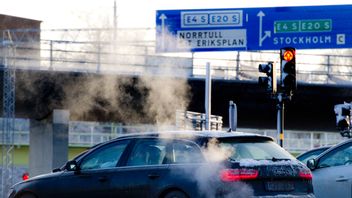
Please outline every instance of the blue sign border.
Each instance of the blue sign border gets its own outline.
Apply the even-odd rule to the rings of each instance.
[[[276,50],[286,46],[294,47],[298,49],[323,49],[346,48],[352,48],[352,21],[350,16],[352,12],[352,5],[329,5],[327,6],[306,6],[284,7],[241,8],[209,9],[171,10],[160,10],[156,11],[156,21],[157,51],[162,52],[195,51],[239,51],[262,50]],[[203,47],[190,38],[189,41],[190,46],[180,48],[178,35],[180,31],[188,32],[202,32],[198,35],[206,35],[206,31],[219,32],[225,30],[246,30],[246,46],[230,47],[232,46],[216,46],[215,42],[210,42],[211,38],[198,37],[194,36],[194,39],[202,39],[203,44],[215,45],[214,47],[210,46]],[[196,27],[188,27],[182,26],[181,14],[185,12],[206,13],[235,11],[242,11],[242,26],[215,26],[211,25]],[[297,31],[293,28],[291,32],[279,32],[275,31],[274,23],[280,23],[285,24],[285,20],[287,24],[293,23],[292,28],[298,25],[293,21],[299,21],[296,23],[304,23],[305,27],[314,25],[311,31]],[[319,20],[331,20],[330,28],[328,22],[319,22]],[[236,39],[228,35],[226,36],[221,35],[226,39]],[[320,26],[326,25],[325,29]],[[197,18],[193,18],[196,22]]]

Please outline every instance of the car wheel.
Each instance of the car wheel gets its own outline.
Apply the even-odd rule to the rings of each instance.
[[[36,196],[32,194],[26,193],[28,194],[24,194],[19,197],[21,198],[36,198]]]
[[[188,196],[184,193],[180,191],[172,191],[168,193],[163,197],[166,198],[188,198]]]

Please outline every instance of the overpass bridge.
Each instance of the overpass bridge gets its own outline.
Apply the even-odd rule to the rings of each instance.
[[[238,127],[244,128],[271,130],[276,129],[276,114],[275,105],[257,84],[259,63],[270,61],[279,62],[278,51],[258,52],[230,52],[166,54],[155,54],[155,29],[63,29],[61,30],[13,30],[9,32],[14,39],[12,47],[16,52],[5,57],[12,63],[11,68],[15,71],[16,79],[14,86],[16,93],[14,100],[15,104],[15,117],[28,119],[33,123],[44,127],[53,120],[53,110],[58,109],[69,109],[71,121],[114,122],[130,125],[144,124],[163,125],[173,123],[176,110],[187,110],[204,113],[204,91],[205,65],[209,61],[212,67],[212,114],[223,116],[225,128],[228,124],[228,104],[231,99],[238,105]],[[348,50],[330,51],[303,51],[297,50],[297,68],[298,88],[291,102],[286,105],[285,129],[292,131],[335,132],[335,116],[333,110],[334,105],[345,101],[350,102],[352,95],[351,73],[352,60]],[[34,31],[40,31],[41,40],[30,39]],[[1,52],[6,50],[3,44]],[[2,44],[6,43],[3,37]]]
[[[179,108],[199,112],[204,112],[204,90],[205,64],[209,61],[212,67],[213,86],[212,107],[213,114],[223,115],[226,127],[228,103],[231,99],[237,104],[239,112],[239,126],[253,128],[275,128],[275,106],[263,90],[257,85],[258,73],[258,64],[270,61],[279,64],[279,51],[253,52],[171,53],[155,53],[155,29],[61,29],[49,30],[25,29],[9,31],[12,36],[16,53],[6,58],[14,64],[12,68],[16,69],[16,116],[43,119],[50,114],[53,108],[60,108],[71,109],[71,117],[76,120],[111,121],[151,123],[155,122],[155,112],[142,111],[147,106],[158,107],[145,99],[155,90],[168,88],[164,94],[159,91],[159,99],[171,100],[179,106],[172,105],[166,102],[162,103],[164,111],[172,112]],[[349,50],[302,51],[297,50],[297,73],[298,87],[292,102],[287,104],[286,113],[286,128],[298,130],[312,130],[335,131],[335,119],[332,105],[346,101],[351,101],[352,56]],[[130,112],[129,116],[123,116],[119,110],[127,99],[134,103],[129,109],[138,109]],[[175,97],[165,97],[176,93],[180,94]],[[39,30],[40,40],[37,39]],[[3,36],[3,43],[7,40]]]

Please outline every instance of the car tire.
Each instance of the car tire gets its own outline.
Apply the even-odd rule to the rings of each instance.
[[[22,195],[21,194],[20,198],[36,198],[36,196],[32,194],[27,193]]]
[[[184,193],[180,191],[172,191],[168,193],[162,198],[188,198],[188,196]]]

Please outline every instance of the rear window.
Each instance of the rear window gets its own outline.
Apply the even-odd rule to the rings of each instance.
[[[228,155],[230,159],[235,160],[249,159],[260,160],[286,159],[294,159],[294,157],[285,150],[275,143],[273,141],[265,140],[260,141],[256,140],[241,140],[223,139],[219,139],[218,143],[222,150],[226,150],[229,154]]]

